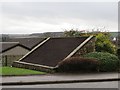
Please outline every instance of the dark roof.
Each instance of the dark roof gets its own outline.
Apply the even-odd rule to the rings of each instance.
[[[18,42],[22,45],[30,49],[34,48],[35,46],[44,40],[44,38],[11,38],[13,39],[9,39],[9,40],[5,42]]]
[[[17,47],[15,46],[20,46],[29,50],[28,48],[24,46],[19,44],[19,42],[0,42],[0,53],[2,53],[6,51],[11,49],[12,48]]]
[[[57,65],[57,63],[64,59],[65,58],[75,49],[84,41],[89,37],[72,37],[68,38],[51,38],[46,42],[42,45],[37,48],[38,49],[32,50],[32,52],[25,56],[19,61],[30,63],[44,65],[49,66],[53,66],[53,67]]]

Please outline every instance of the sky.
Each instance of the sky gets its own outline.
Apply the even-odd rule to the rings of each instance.
[[[118,31],[118,2],[53,2],[37,2],[33,1],[25,2],[9,2],[8,1],[0,3],[0,7],[1,7],[0,11],[1,23],[0,27],[1,27],[0,33],[9,34],[29,34],[34,33],[53,32],[59,32],[72,29],[85,30],[90,31],[99,29],[103,31],[111,31],[113,32]]]

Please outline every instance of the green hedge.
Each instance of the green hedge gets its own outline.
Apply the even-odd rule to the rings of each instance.
[[[98,61],[94,59],[90,59],[77,57],[73,57],[66,59],[60,62],[55,69],[57,72],[81,72],[79,71],[84,72],[88,72],[93,71],[91,72],[95,71],[98,71],[98,67],[97,69],[99,62]]]
[[[112,54],[103,52],[91,52],[93,53],[89,53],[85,55],[84,56],[84,57],[96,59],[100,62],[99,67],[99,71],[117,71],[119,68],[119,61],[118,57]]]

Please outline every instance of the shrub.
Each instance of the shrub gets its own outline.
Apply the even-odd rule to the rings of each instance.
[[[73,57],[66,59],[58,63],[57,67],[54,69],[58,72],[75,72],[82,71],[83,72],[88,71],[86,72],[93,71],[97,71],[97,67],[99,63],[98,62],[98,61],[94,59],[90,59],[77,57]]]
[[[85,55],[84,56],[84,57],[96,59],[98,60],[100,64],[99,65],[99,70],[102,71],[114,71],[118,70],[119,66],[119,61],[118,57],[112,54],[103,52],[91,52],[93,53],[89,53]]]
[[[112,54],[116,54],[116,49],[115,45],[111,42],[109,34],[99,33],[100,34],[96,35],[96,39],[95,46],[96,51],[101,52],[107,52]]]

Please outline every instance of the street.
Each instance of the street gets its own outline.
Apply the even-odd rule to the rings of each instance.
[[[2,81],[3,83],[6,82],[34,82],[39,81],[37,82],[42,81],[56,81],[71,80],[80,80],[95,79],[107,79],[114,78],[118,78],[118,75],[120,74],[116,73],[87,73],[85,74],[52,74],[48,75],[50,74],[46,75],[42,75],[30,76],[23,76],[9,77],[2,77]]]
[[[8,77],[2,77],[2,81],[3,83],[22,82],[20,83],[25,82],[41,82],[44,81],[42,82],[46,81],[44,82],[48,81],[46,82],[57,81],[72,80],[83,80],[94,79],[92,80],[97,79],[107,79],[118,78],[119,74],[117,73],[85,73],[87,74],[83,73],[85,74],[54,74],[42,75],[28,76],[24,76]],[[107,81],[101,82],[97,81],[99,82],[85,82],[69,83],[61,83],[55,84],[57,83],[52,84],[54,83],[46,84],[42,84],[36,83],[34,86],[33,84],[31,85],[27,84],[29,85],[15,85],[9,86],[11,85],[2,86],[2,88],[118,88],[119,84],[118,86],[118,81]]]
[[[118,82],[117,81],[114,81],[110,82],[96,82],[92,83],[94,82],[90,83],[76,83],[62,84],[46,84],[42,85],[44,84],[40,85],[25,85],[11,86],[4,86],[1,88],[118,88]]]

